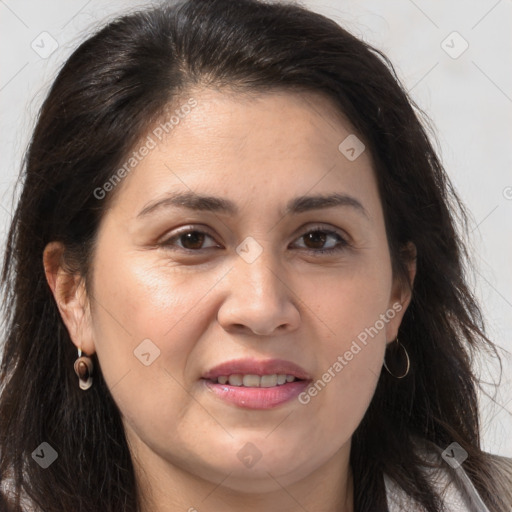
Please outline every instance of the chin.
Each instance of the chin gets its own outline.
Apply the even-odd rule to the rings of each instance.
[[[303,479],[315,469],[311,463],[312,456],[304,459],[298,457],[298,450],[292,450],[284,457],[277,448],[275,452],[280,455],[269,455],[261,454],[260,458],[254,457],[253,461],[248,458],[243,462],[243,456],[241,456],[242,461],[236,456],[227,460],[224,455],[225,461],[223,465],[210,466],[209,479],[217,482],[222,481],[222,486],[239,492],[256,493],[262,493],[282,490],[282,486],[287,486]],[[219,474],[224,475],[219,480]],[[219,456],[216,461],[223,459]]]
[[[281,491],[283,487],[286,487],[300,480],[310,472],[301,467],[299,475],[299,470],[290,472],[289,465],[285,471],[280,471],[280,463],[275,466],[259,467],[261,468],[254,467],[250,469],[247,468],[233,467],[229,470],[225,468],[226,472],[232,474],[222,482],[222,486],[238,492],[253,493],[261,494],[262,493]]]

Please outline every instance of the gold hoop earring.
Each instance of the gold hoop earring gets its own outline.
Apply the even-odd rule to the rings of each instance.
[[[383,365],[388,372],[389,374],[398,379],[401,379],[408,375],[410,368],[410,359],[407,351],[404,345],[399,342],[398,338],[397,336],[396,341],[398,345],[398,348],[402,348],[405,354],[406,360],[406,368],[405,372],[401,375],[395,375],[395,374],[391,372],[386,363],[386,357],[384,357]]]
[[[92,377],[93,367],[93,363],[91,358],[87,356],[82,356],[82,350],[78,348],[78,357],[74,364],[74,370],[79,379],[79,385],[80,389],[85,390],[89,389],[92,385],[93,381]]]

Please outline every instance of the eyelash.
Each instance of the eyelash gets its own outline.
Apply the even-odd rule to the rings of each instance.
[[[326,255],[335,253],[346,249],[349,245],[348,241],[337,232],[333,230],[319,227],[316,227],[303,233],[298,239],[300,239],[309,234],[314,233],[323,233],[329,236],[334,236],[338,238],[338,244],[334,247],[326,249],[310,249],[306,248],[305,250],[315,255]],[[174,242],[180,239],[184,235],[191,233],[196,233],[203,234],[213,239],[213,236],[206,232],[198,229],[193,229],[189,226],[161,243],[160,246],[170,250],[176,250],[172,247]],[[189,249],[182,247],[177,247],[177,249],[187,253],[197,253],[205,249]],[[209,247],[208,249],[212,249],[215,247]]]

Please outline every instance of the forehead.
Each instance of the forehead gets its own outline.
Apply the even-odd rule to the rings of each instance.
[[[256,94],[239,94],[207,89],[198,92],[193,96],[199,106],[180,124],[189,130],[185,133],[175,132],[176,137],[194,138],[214,144],[225,144],[228,150],[239,142],[238,155],[243,158],[245,145],[241,146],[240,142],[254,142],[249,148],[254,149],[257,144],[267,143],[265,150],[275,155],[282,148],[289,149],[294,146],[297,154],[306,154],[317,148],[335,143],[343,133],[348,134],[354,131],[349,122],[333,102],[323,94],[311,92],[276,91]],[[308,140],[309,144],[304,144],[304,137]]]
[[[135,205],[139,198],[151,199],[175,188],[227,195],[228,190],[238,196],[269,190],[279,190],[282,195],[292,188],[301,193],[321,182],[324,187],[331,187],[343,177],[356,182],[372,174],[371,157],[366,150],[353,161],[347,159],[340,149],[346,139],[355,136],[353,128],[330,99],[318,93],[277,91],[257,94],[237,94],[208,89],[192,92],[170,109],[171,114],[187,103],[196,105],[187,114],[179,117],[178,123],[162,135],[167,119],[162,118],[142,137],[140,145],[151,141],[151,148],[124,180],[116,194],[124,204]]]

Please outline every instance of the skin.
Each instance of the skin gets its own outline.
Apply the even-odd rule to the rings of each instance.
[[[50,243],[43,254],[47,278],[73,342],[87,354],[97,354],[104,377],[120,409],[143,500],[142,511],[243,511],[353,510],[353,484],[349,461],[351,437],[369,405],[382,367],[386,344],[394,341],[410,298],[410,290],[393,277],[382,209],[369,150],[350,162],[337,148],[354,130],[327,99],[319,95],[276,92],[251,97],[204,89],[191,94],[198,104],[123,181],[100,225],[89,295],[80,277],[67,274],[59,264],[60,244]],[[249,410],[224,402],[203,387],[200,375],[221,362],[243,357],[287,359],[305,368],[316,382],[360,334],[396,303],[404,306],[330,382],[304,406],[296,399],[269,410]],[[201,193],[233,200],[240,210],[237,215],[189,210],[179,207],[159,208],[146,217],[136,217],[148,204],[176,191]],[[361,203],[366,213],[347,205],[283,215],[282,209],[292,197],[335,193],[351,195]],[[338,252],[315,256],[315,250],[340,246],[335,234],[320,241],[303,236],[317,227],[334,230],[349,243]],[[148,367],[142,364],[132,353],[148,337],[161,353]],[[250,264],[235,250],[248,235],[256,240],[263,252]],[[182,236],[166,247],[163,243],[185,226],[208,233],[204,239],[190,243]],[[262,455],[254,467],[245,467],[236,455],[250,441]],[[414,279],[415,268],[411,263],[409,278]]]

